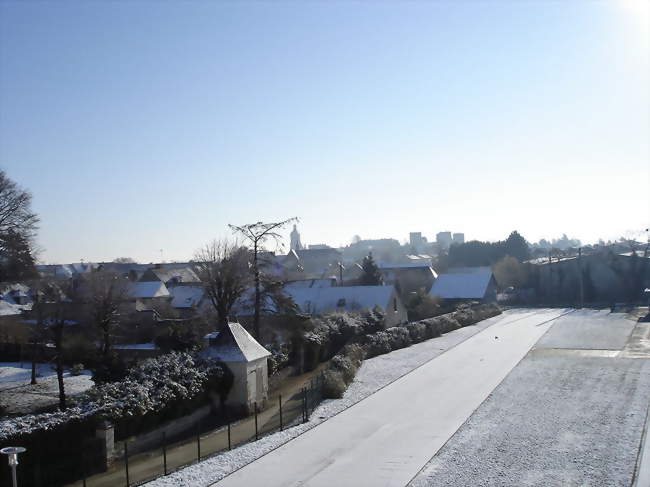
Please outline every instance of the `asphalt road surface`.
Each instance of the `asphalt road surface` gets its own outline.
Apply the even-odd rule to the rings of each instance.
[[[218,482],[217,486],[246,486],[255,485],[276,486],[405,486],[429,460],[452,436],[552,325],[554,319],[563,314],[565,310],[549,309],[513,314],[507,312],[497,318],[495,324],[343,412]]]

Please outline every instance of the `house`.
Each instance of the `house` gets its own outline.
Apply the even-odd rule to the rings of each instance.
[[[204,286],[188,286],[182,285],[180,286],[173,286],[168,289],[171,299],[170,303],[172,307],[181,312],[183,316],[194,315],[199,310],[203,309],[207,302]]]
[[[438,275],[431,266],[430,261],[425,260],[402,264],[382,264],[378,266],[385,284],[391,284],[399,287],[403,297],[418,291],[428,292],[431,288]]]
[[[496,302],[496,292],[497,288],[495,279],[491,270],[489,267],[478,267],[476,268],[462,268],[450,269],[447,273],[439,275],[430,290],[428,295],[448,300],[458,301],[467,300],[474,300],[486,303],[492,302]]]
[[[46,265],[37,265],[36,268],[39,273],[44,277],[48,277],[58,279],[69,279],[77,276],[81,274],[86,274],[98,268],[98,264],[81,262],[81,263]]]
[[[385,313],[385,327],[391,327],[408,322],[407,312],[400,297],[393,286],[336,286],[332,287],[293,287],[285,288],[285,293],[290,296],[304,314],[324,314],[339,311],[359,311],[371,309],[378,305]]]
[[[188,266],[180,267],[172,267],[156,266],[146,270],[140,278],[138,282],[154,282],[156,281],[164,283],[165,286],[170,287],[181,285],[198,285],[202,282],[192,268]]]
[[[135,304],[135,312],[143,312],[147,313],[152,312],[157,305],[161,305],[169,303],[172,299],[171,295],[165,284],[159,281],[141,282],[130,283],[128,288],[129,296]]]
[[[338,275],[338,265],[342,259],[342,255],[340,251],[332,248],[326,249],[303,249],[295,251],[306,278],[320,278]]]
[[[238,323],[228,323],[227,327],[220,332],[212,333],[205,336],[205,345],[202,355],[207,358],[211,358],[224,362],[234,376],[233,384],[226,400],[226,405],[236,408],[240,408],[247,412],[253,411],[256,403],[261,410],[264,406],[268,395],[268,374],[267,359],[272,354],[262,346]]]
[[[308,279],[296,280],[288,282],[284,287],[285,291],[288,288],[312,288],[331,287],[336,286],[337,283],[335,278],[325,278],[321,279]]]
[[[407,254],[406,257],[406,262],[409,263],[423,263],[427,264],[431,266],[433,261],[433,259],[431,255],[425,254]]]

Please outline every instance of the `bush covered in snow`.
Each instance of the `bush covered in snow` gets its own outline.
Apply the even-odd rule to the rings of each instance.
[[[385,316],[380,307],[357,314],[341,312],[319,317],[311,317],[311,330],[298,337],[292,345],[295,363],[300,371],[310,371],[317,367],[319,363],[330,359],[342,349],[347,343],[364,336],[378,332],[382,329]]]
[[[328,369],[324,373],[323,394],[325,398],[341,398],[364,359],[370,358],[409,346],[454,330],[463,326],[467,326],[492,316],[498,315],[502,312],[496,304],[487,304],[470,307],[465,306],[454,312],[401,326],[391,328],[366,335],[356,337],[354,342],[343,347],[341,351],[331,359]]]
[[[177,352],[146,360],[132,368],[123,381],[96,385],[83,395],[77,405],[61,412],[22,416],[0,422],[0,441],[41,431],[52,430],[73,421],[108,419],[118,424],[130,418],[140,418],[146,415],[159,413],[182,402],[193,400],[203,394],[209,389],[225,396],[232,383],[232,376],[224,366],[214,361],[201,360],[187,353]]]
[[[288,345],[283,343],[282,344],[275,343],[271,344],[266,344],[265,347],[271,353],[271,357],[268,358],[268,375],[271,376],[288,366],[290,357],[290,350]]]

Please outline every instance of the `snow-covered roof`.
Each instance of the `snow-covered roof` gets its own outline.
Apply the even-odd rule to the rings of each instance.
[[[440,275],[431,288],[429,295],[436,296],[446,299],[482,299],[485,295],[492,277],[492,272],[488,273],[462,273],[444,274]]]
[[[163,282],[157,281],[150,282],[136,282],[131,284],[131,296],[134,298],[143,298],[141,299],[152,298],[167,297],[171,295]]]
[[[153,343],[140,343],[138,344],[134,344],[114,345],[113,347],[114,349],[125,350],[156,350],[157,346]]]
[[[492,275],[492,270],[490,266],[478,266],[476,267],[453,267],[448,269],[444,274],[487,274]]]
[[[56,320],[51,318],[46,318],[48,319],[43,320],[43,325],[48,326],[50,326],[56,324]],[[63,323],[66,326],[70,326],[79,325],[79,322],[71,320],[64,320]],[[38,323],[36,319],[29,319],[21,321],[26,324],[36,325]]]
[[[285,289],[290,288],[314,288],[331,287],[335,285],[336,279],[332,278],[326,278],[324,279],[308,279],[291,281],[285,285]]]
[[[267,357],[272,354],[261,345],[247,332],[243,326],[238,323],[228,323],[228,327],[216,336],[214,343],[207,347],[205,354],[210,357],[217,359],[223,362],[249,362]]]
[[[188,266],[184,266],[186,267],[174,268],[154,267],[147,270],[140,279],[141,282],[153,281],[158,280],[166,284],[172,282],[179,284],[186,283],[200,283],[201,281],[195,272]]]
[[[399,269],[420,268],[424,268],[431,267],[431,263],[424,261],[417,261],[415,262],[404,263],[382,264],[378,265],[379,269]]]
[[[175,286],[168,289],[172,297],[171,306],[175,308],[190,308],[198,306],[203,298],[204,294],[204,288],[200,286]]]
[[[433,257],[427,254],[409,254],[405,256],[407,257],[406,258],[410,260],[431,260],[432,258]]]
[[[21,314],[23,310],[31,309],[31,304],[27,305],[19,305],[11,303],[3,299],[0,299],[0,316],[12,316]]]
[[[285,293],[289,295],[303,312],[315,314],[341,310],[351,311],[365,309],[371,309],[378,305],[385,310],[394,291],[393,286],[337,286],[335,287],[305,288],[285,288]]]

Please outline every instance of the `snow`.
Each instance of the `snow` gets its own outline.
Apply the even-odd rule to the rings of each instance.
[[[637,322],[629,319],[622,313],[612,313],[608,310],[596,310],[584,309],[575,311],[569,315],[560,319],[549,333],[542,338],[537,346],[547,348],[598,349],[621,350],[625,345]]]
[[[54,405],[58,402],[58,384],[55,370],[51,364],[37,363],[37,385],[31,385],[31,362],[6,362],[0,364],[0,402],[5,408],[8,413],[19,414],[33,411]],[[94,385],[91,379],[91,371],[83,370],[80,375],[74,376],[68,371],[64,372],[64,384],[67,395],[74,395],[84,392]]]
[[[630,486],[640,442],[647,405],[650,400],[650,359],[589,358],[569,356],[547,356],[530,354],[506,379],[409,485],[413,487],[438,486],[546,486],[551,485]]]
[[[14,304],[7,301],[3,299],[0,299],[0,316],[10,316],[19,315],[25,310],[29,310],[32,308],[32,304],[20,305]]]
[[[282,486],[301,485],[308,479],[308,485],[315,487],[335,485],[345,479],[345,485],[404,486],[467,419],[552,324],[548,321],[562,312],[548,310],[540,315],[529,313],[526,318],[513,323],[499,317],[491,328],[479,333],[366,398],[315,428],[223,479],[218,485],[222,487],[238,487],[248,485]]]
[[[340,310],[353,311],[363,309],[373,309],[376,305],[385,310],[394,292],[393,286],[337,286],[333,287],[298,288],[286,287],[284,292],[289,295],[304,313],[322,313]]]
[[[508,323],[536,313],[524,312],[520,310],[511,310],[500,316],[483,321],[475,325],[462,328],[451,332],[440,337],[364,361],[353,382],[341,399],[324,401],[315,410],[307,423],[294,426],[284,431],[272,434],[229,451],[223,452],[200,463],[185,468],[165,477],[161,477],[146,485],[153,487],[192,486],[208,485],[221,479],[238,469],[286,443],[345,410],[424,364],[498,322]]]
[[[433,285],[429,293],[432,296],[437,296],[446,299],[482,299],[485,295],[489,284],[492,278],[492,273],[453,273],[451,274],[444,274],[440,275]]]
[[[238,323],[228,323],[228,328],[222,333],[218,333],[213,344],[209,345],[203,354],[207,357],[217,359],[226,363],[235,362],[249,362],[271,356],[271,353],[261,345]]]
[[[157,281],[151,282],[137,282],[131,284],[131,296],[134,298],[142,298],[144,299],[149,298],[168,297],[170,294],[166,286],[161,282]]]
[[[199,305],[204,295],[204,288],[200,286],[174,286],[169,288],[169,292],[172,297],[171,306],[175,308],[191,308]]]
[[[123,350],[156,350],[157,348],[154,343],[142,343],[138,344],[134,344],[116,345],[112,348]]]

